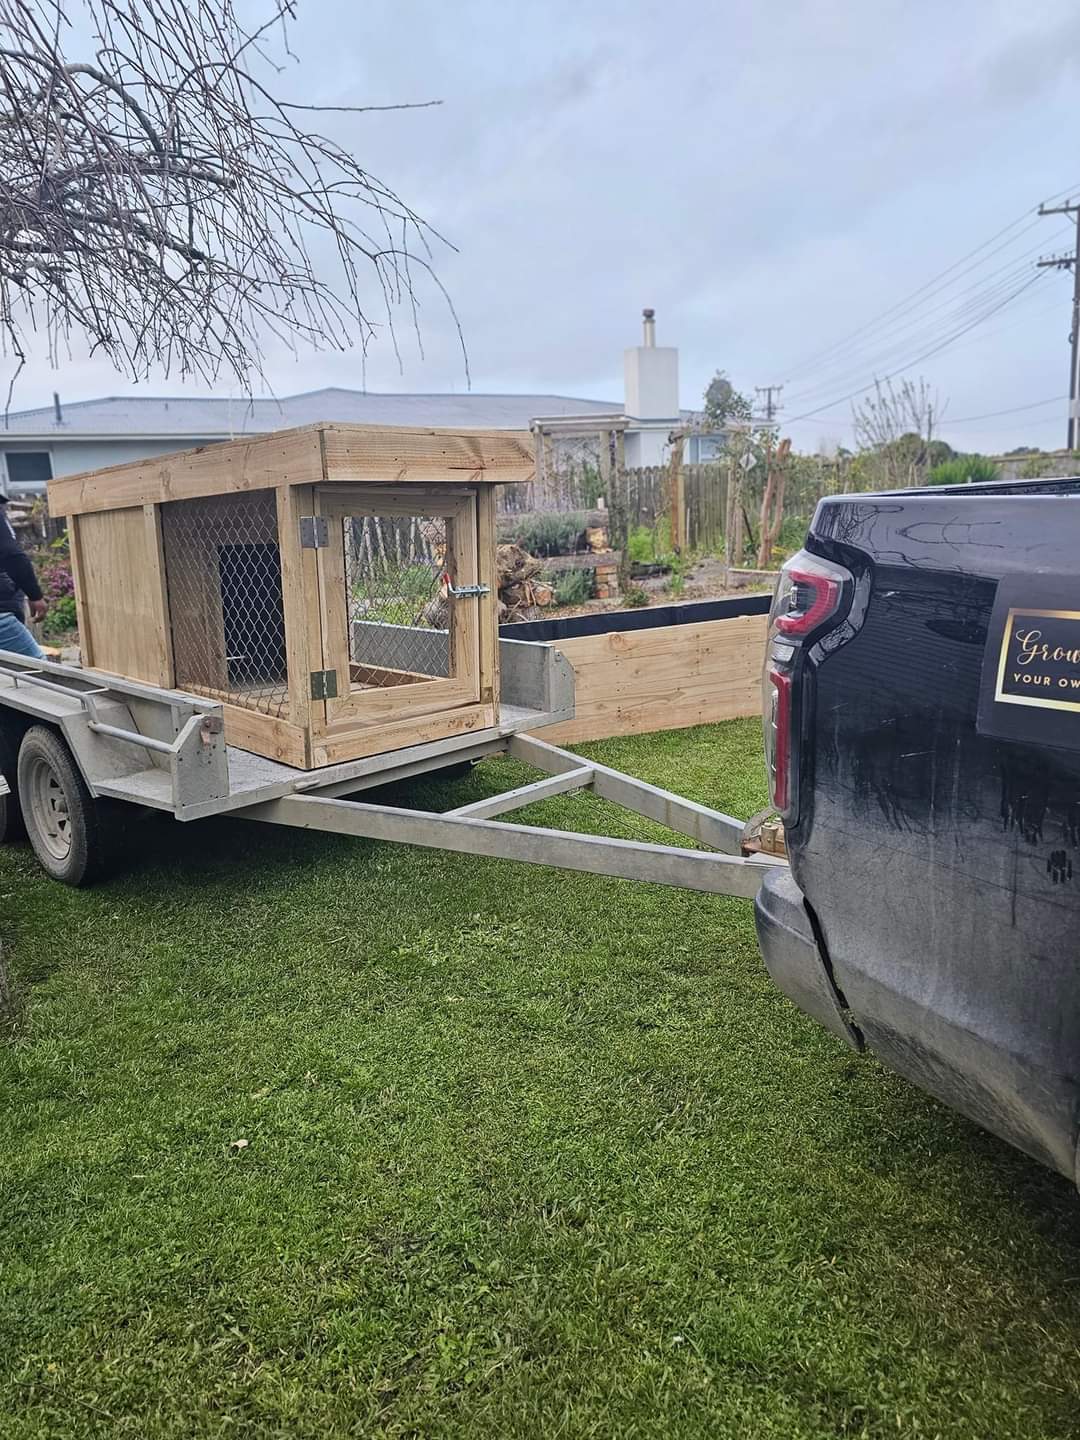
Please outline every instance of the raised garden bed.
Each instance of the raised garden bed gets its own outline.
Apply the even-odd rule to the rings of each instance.
[[[679,728],[760,713],[760,681],[770,597],[762,595],[596,613],[503,626],[503,638],[555,643],[576,670],[575,719],[543,731],[544,738],[560,743]]]

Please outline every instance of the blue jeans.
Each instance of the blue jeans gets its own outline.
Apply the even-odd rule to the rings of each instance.
[[[13,614],[3,611],[0,615],[0,651],[8,651],[38,659],[44,658],[44,654],[25,625]]]

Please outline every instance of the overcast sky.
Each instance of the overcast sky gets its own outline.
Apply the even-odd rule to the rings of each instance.
[[[542,391],[622,401],[622,347],[638,342],[641,306],[657,308],[659,342],[680,347],[682,404],[696,406],[711,372],[724,367],[740,388],[786,381],[785,412],[799,449],[846,437],[851,402],[798,418],[912,359],[1010,293],[1026,262],[1070,242],[1059,219],[1008,231],[980,270],[954,272],[955,287],[862,333],[818,364],[808,363],[1053,194],[1080,186],[1080,9],[1075,0],[862,0],[576,3],[491,0],[301,0],[291,43],[298,58],[280,84],[319,103],[368,104],[441,99],[441,108],[319,120],[459,248],[436,254],[437,268],[462,318],[475,391]],[[1059,397],[1066,391],[1070,275],[1050,271],[1019,298],[909,373],[925,375],[949,402],[944,435],[958,446],[993,450],[1023,443],[1054,447],[1064,442],[1064,403],[969,423],[964,418]],[[451,322],[436,291],[422,292],[423,358],[404,327],[403,370],[386,343],[369,352],[367,388],[418,391],[464,390],[467,378]],[[107,365],[77,357],[53,372],[39,343],[15,393],[14,408],[130,390]],[[270,353],[267,373],[276,393],[363,382],[358,355]],[[154,377],[143,393],[185,393],[183,386]]]

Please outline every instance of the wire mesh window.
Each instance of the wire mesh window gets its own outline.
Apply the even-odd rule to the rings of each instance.
[[[268,490],[166,503],[162,508],[162,536],[170,609],[176,686],[278,717],[288,713],[288,691],[282,585],[274,492]]]
[[[447,563],[448,521],[441,516],[345,516],[342,521],[347,593],[351,682],[353,688],[385,688],[447,677],[450,673],[449,607],[443,578]]]

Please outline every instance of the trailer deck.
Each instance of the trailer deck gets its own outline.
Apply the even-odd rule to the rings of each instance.
[[[73,828],[99,802],[120,802],[167,812],[183,823],[225,813],[250,820],[503,858],[752,898],[769,868],[786,863],[777,856],[743,851],[748,837],[743,822],[544,742],[533,733],[573,715],[573,670],[556,648],[532,642],[501,640],[503,700],[497,725],[322,767],[303,769],[226,744],[221,703],[89,670],[0,652],[0,717],[9,771],[37,857],[55,878],[79,885],[85,878],[67,863]],[[540,771],[538,780],[440,814],[346,798],[406,778],[503,753]],[[494,819],[552,795],[585,789],[661,824],[708,850],[551,830]],[[33,745],[33,779],[23,775],[24,740],[43,727],[61,739],[74,765],[66,775],[63,753]]]

